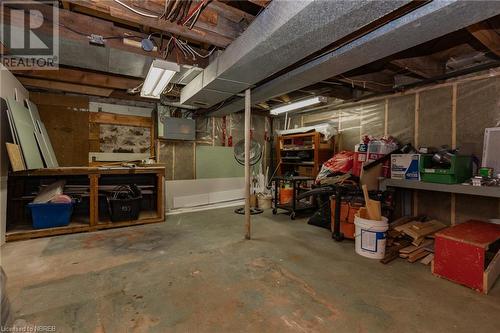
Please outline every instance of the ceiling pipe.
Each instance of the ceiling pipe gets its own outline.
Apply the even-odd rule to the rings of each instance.
[[[398,18],[351,42],[317,58],[252,90],[252,104],[263,102],[271,98],[285,94],[344,73],[375,61],[379,60],[476,23],[500,14],[500,7],[496,1],[470,1],[451,0],[447,1],[434,1],[426,4],[403,16]],[[243,107],[243,101],[237,98],[211,113],[211,115],[219,116],[241,111]]]

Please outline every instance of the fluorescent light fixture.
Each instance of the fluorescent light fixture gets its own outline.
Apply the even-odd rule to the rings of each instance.
[[[321,103],[323,103],[327,102],[327,98],[322,96],[315,96],[317,97],[310,98],[295,102],[271,109],[270,112],[271,115],[279,115],[279,114],[299,109]]]
[[[141,97],[152,98],[159,99],[161,94],[165,89],[175,74],[180,71],[180,67],[177,63],[169,62],[163,60],[155,59],[151,65],[141,90]]]

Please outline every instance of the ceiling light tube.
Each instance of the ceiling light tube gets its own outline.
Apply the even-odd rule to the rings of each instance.
[[[161,94],[165,89],[176,73],[180,71],[180,66],[176,63],[155,59],[152,63],[147,75],[144,83],[141,90],[141,97],[152,98],[159,99]]]
[[[306,99],[281,106],[275,108],[270,110],[270,114],[273,115],[278,115],[287,112],[300,109],[305,107],[310,106],[321,103],[325,103],[327,102],[327,98],[322,96],[317,96],[315,97]]]

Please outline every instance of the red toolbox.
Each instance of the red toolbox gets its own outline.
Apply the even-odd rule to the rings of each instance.
[[[467,221],[467,222],[445,229],[435,234],[435,254],[432,269],[434,275],[439,276],[474,289],[481,292],[486,293],[491,289],[496,279],[500,274],[500,225],[496,224],[479,221]]]

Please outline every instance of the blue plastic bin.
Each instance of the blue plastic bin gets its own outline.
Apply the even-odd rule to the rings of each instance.
[[[71,216],[73,211],[73,207],[74,203],[29,203],[28,206],[30,208],[32,216],[33,226],[36,229],[40,229],[56,227],[67,226],[70,222]]]

